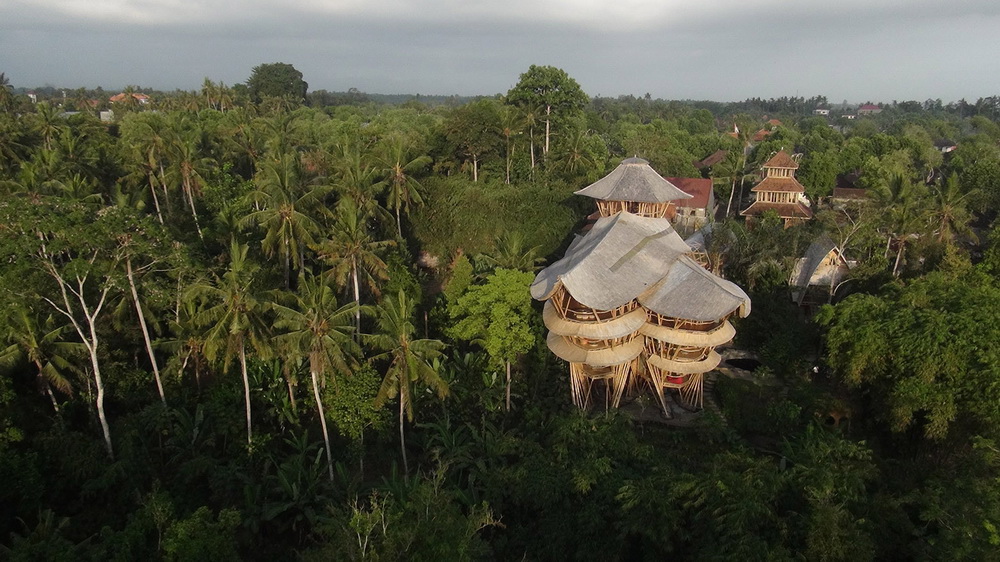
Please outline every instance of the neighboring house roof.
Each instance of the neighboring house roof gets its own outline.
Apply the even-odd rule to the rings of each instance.
[[[782,150],[778,152],[762,165],[762,168],[777,168],[798,169],[799,165],[789,154]]]
[[[882,109],[878,106],[873,104],[863,104],[865,105],[861,105],[858,109],[860,111],[867,111],[880,110]]]
[[[805,189],[794,177],[776,177],[770,176],[765,178],[751,189],[751,192],[793,192],[804,193]]]
[[[109,98],[109,102],[115,103],[120,102],[125,100],[128,94],[123,92],[115,95]],[[138,101],[142,102],[146,102],[150,99],[149,96],[141,93],[132,93],[131,96]]]
[[[773,127],[782,126],[783,124],[780,120],[776,119],[770,119],[767,123]]]
[[[756,132],[752,138],[753,142],[760,142],[764,140],[768,136],[773,132],[765,129],[761,129]]]
[[[834,199],[864,199],[868,198],[868,190],[863,188],[857,188],[835,187],[832,195]]]
[[[648,161],[640,158],[627,158],[618,167],[605,177],[574,193],[601,200],[655,203],[663,203],[680,199],[687,199],[692,197],[679,189],[655,172],[649,165]]]
[[[752,205],[740,213],[743,216],[758,216],[769,210],[773,210],[777,212],[778,216],[782,218],[796,218],[807,219],[812,218],[813,214],[812,210],[808,207],[801,203],[780,203],[755,201]]]
[[[677,207],[706,209],[709,207],[712,193],[712,179],[703,178],[666,177],[667,181],[676,186],[687,194],[691,195],[690,199],[679,201],[676,203]]]
[[[692,162],[696,169],[703,169],[708,168],[724,160],[728,154],[727,150],[720,149],[700,161]]]

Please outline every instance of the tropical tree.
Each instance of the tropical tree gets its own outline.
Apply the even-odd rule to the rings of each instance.
[[[288,98],[294,100],[296,104],[301,104],[305,99],[308,85],[303,79],[303,74],[290,64],[278,62],[261,64],[252,68],[252,73],[246,83],[253,101],[259,103],[268,97],[279,98]]]
[[[224,275],[209,281],[204,280],[193,285],[188,292],[188,297],[199,301],[203,308],[194,316],[195,323],[204,327],[204,353],[209,362],[220,358],[227,370],[233,359],[238,359],[244,390],[248,444],[252,444],[252,426],[250,388],[247,366],[247,349],[251,349],[264,359],[271,351],[268,343],[269,325],[266,319],[266,303],[257,292],[257,275],[260,267],[247,259],[248,247],[233,240],[230,246],[230,264]]]
[[[324,438],[329,476],[333,480],[333,466],[332,453],[326,421],[326,415],[320,392],[320,379],[331,373],[349,374],[360,351],[352,338],[351,317],[357,304],[339,306],[334,289],[320,278],[311,276],[303,280],[291,306],[274,305],[278,316],[275,327],[285,331],[277,340],[294,356],[307,357],[313,390]]]
[[[930,191],[930,199],[931,205],[929,211],[930,219],[937,236],[938,243],[951,243],[956,235],[968,235],[970,231],[969,224],[972,218],[969,208],[969,201],[978,195],[978,191],[974,190],[965,193],[961,191],[957,175],[953,174],[943,181],[932,187]]]
[[[362,283],[376,296],[380,295],[379,282],[388,280],[388,267],[378,253],[394,245],[394,241],[374,239],[368,229],[364,217],[352,199],[344,198],[338,203],[332,237],[316,246],[319,255],[330,267],[329,274],[338,285],[344,287],[350,283],[353,289],[354,301],[359,306],[355,309],[357,333],[360,334],[360,292]]]
[[[79,343],[68,341],[65,336],[71,325],[57,323],[54,316],[48,315],[43,319],[38,312],[27,306],[13,306],[8,308],[5,320],[4,341],[10,345],[0,350],[0,364],[8,368],[19,362],[27,361],[37,369],[38,386],[49,398],[56,413],[60,412],[59,403],[53,391],[53,387],[65,394],[72,396],[74,387],[69,376],[80,374],[74,364],[77,356],[85,352],[84,346]]]
[[[276,160],[267,160],[262,163],[254,182],[256,189],[248,195],[255,210],[240,221],[241,226],[255,225],[264,230],[262,248],[268,257],[279,257],[283,264],[285,288],[290,288],[290,272],[293,267],[303,274],[305,249],[314,244],[321,229],[320,222],[311,214],[325,209],[321,205],[323,197],[330,189],[326,186],[303,186],[299,159],[296,154],[284,153]]]
[[[408,214],[411,205],[423,205],[421,194],[422,186],[413,175],[424,170],[433,161],[427,154],[411,158],[404,140],[401,136],[393,135],[384,141],[383,148],[383,154],[381,158],[383,181],[387,188],[387,204],[394,209],[397,225],[397,234],[402,239],[400,209]]]
[[[892,276],[898,277],[903,254],[909,240],[920,232],[925,225],[926,214],[925,209],[920,200],[924,193],[923,187],[915,184],[903,175],[893,175],[887,183],[881,184],[875,189],[876,202],[886,210],[888,219],[886,223],[887,235],[886,254],[892,245],[896,244],[896,255],[892,270]]]
[[[547,155],[550,147],[551,125],[554,111],[557,116],[566,117],[582,111],[588,101],[588,97],[582,90],[577,82],[561,69],[555,67],[531,65],[525,73],[521,74],[518,83],[507,94],[507,102],[525,108],[544,107],[545,137],[543,154]]]
[[[115,278],[120,274],[121,261],[114,243],[113,232],[103,214],[85,205],[38,198],[32,201],[14,200],[0,206],[0,223],[8,226],[0,237],[0,251],[9,256],[5,275],[19,277],[20,287],[38,270],[52,283],[38,291],[40,298],[68,321],[86,349],[96,389],[96,404],[107,453],[113,460],[114,451],[105,409],[106,388],[101,369],[100,350],[102,343],[102,332],[99,328],[103,312],[111,294],[119,289]],[[9,287],[17,286],[8,278]]]
[[[11,112],[14,107],[14,98],[11,86],[9,80],[5,75],[5,73],[0,73],[0,112]]]
[[[506,410],[511,410],[511,363],[535,344],[535,336],[529,321],[534,315],[531,305],[531,297],[528,289],[534,277],[534,273],[498,268],[483,284],[470,286],[456,302],[449,305],[449,316],[457,322],[448,330],[454,337],[468,341],[474,341],[483,346],[494,361],[504,366],[506,373]]]
[[[392,398],[398,398],[399,431],[404,470],[408,473],[404,428],[404,415],[411,423],[414,418],[413,404],[414,398],[414,385],[419,383],[435,391],[441,400],[448,395],[449,387],[432,365],[433,360],[442,356],[443,343],[437,340],[425,339],[416,339],[417,330],[412,320],[414,313],[414,303],[401,289],[398,294],[384,300],[375,308],[376,333],[366,337],[369,344],[382,353],[372,357],[372,361],[387,360],[388,364],[382,384],[376,397],[376,405],[380,406]]]

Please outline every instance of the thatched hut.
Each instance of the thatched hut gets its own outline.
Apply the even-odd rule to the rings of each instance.
[[[617,407],[626,392],[640,389],[644,383],[657,395],[666,417],[671,415],[664,390],[678,388],[682,402],[695,407],[702,406],[702,376],[720,363],[715,347],[731,340],[735,331],[727,319],[734,314],[747,315],[750,309],[750,300],[739,287],[712,274],[692,258],[692,251],[667,221],[671,202],[688,196],[658,175],[644,160],[631,157],[606,177],[576,193],[597,198],[600,216],[589,231],[573,240],[564,257],[539,273],[531,287],[532,297],[545,302],[543,320],[549,331],[547,342],[551,351],[569,363],[573,401],[581,408],[589,408],[595,383],[604,385],[606,406]]]

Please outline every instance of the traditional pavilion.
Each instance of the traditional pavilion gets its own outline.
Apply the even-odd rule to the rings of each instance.
[[[597,199],[598,217],[591,229],[571,242],[564,257],[539,273],[531,286],[532,297],[545,302],[542,318],[549,331],[547,342],[551,351],[570,364],[571,393],[575,404],[584,410],[592,404],[592,389],[601,384],[605,389],[605,407],[618,407],[623,396],[648,387],[655,393],[666,417],[673,416],[664,393],[676,388],[684,405],[699,408],[703,405],[703,375],[717,366],[721,359],[714,347],[729,342],[736,332],[728,320],[733,314],[748,315],[751,301],[741,288],[709,272],[692,257],[692,249],[676,234],[667,217],[677,200],[691,197],[655,172],[644,159],[629,158],[604,178],[575,193]]]
[[[751,191],[755,194],[755,201],[746,209],[740,213],[749,222],[769,210],[774,210],[784,220],[785,228],[812,218],[813,214],[804,195],[805,189],[794,177],[798,164],[793,158],[783,151],[779,151],[762,166],[763,178]]]

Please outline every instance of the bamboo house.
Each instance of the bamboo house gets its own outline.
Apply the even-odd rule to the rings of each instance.
[[[691,197],[653,171],[646,160],[630,157],[603,179],[575,193],[597,199],[598,217],[592,228],[570,244],[564,257],[538,273],[531,287],[532,297],[544,302],[543,319],[548,330],[547,343],[552,352],[569,363],[572,397],[577,407],[588,409],[595,400],[594,388],[603,388],[605,407],[618,407],[623,397],[649,389],[656,395],[665,416],[672,417],[666,393],[676,391],[681,402],[688,407],[703,407],[703,375],[717,366],[721,359],[715,348],[730,341],[736,333],[729,319],[734,313],[745,317],[750,311],[750,298],[738,286],[707,271],[694,257],[691,249],[673,229],[669,221],[676,200]]]

